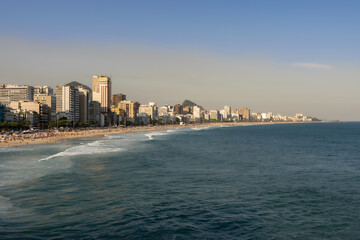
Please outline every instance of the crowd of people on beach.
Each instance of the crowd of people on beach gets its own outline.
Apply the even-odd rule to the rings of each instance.
[[[156,126],[134,126],[124,127],[120,127],[98,128],[79,128],[75,129],[71,128],[58,128],[43,130],[39,130],[35,129],[20,131],[22,130],[16,131],[15,130],[7,131],[3,130],[0,134],[0,145],[5,146],[22,145],[26,144],[54,142],[60,140],[68,139],[70,138],[99,136],[107,134],[122,133],[138,131],[143,131],[156,130],[164,127]]]

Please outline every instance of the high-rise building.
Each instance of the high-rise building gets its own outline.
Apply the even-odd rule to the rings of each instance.
[[[92,81],[93,100],[99,102],[101,106],[101,111],[102,113],[106,113],[110,112],[111,104],[111,95],[112,97],[111,90],[111,78],[107,76],[99,75],[93,76]]]
[[[221,119],[220,114],[218,110],[212,110],[209,112],[210,118],[210,120],[220,121]]]
[[[63,112],[66,114],[68,122],[79,121],[80,119],[79,98],[79,90],[76,88],[72,86],[66,85],[62,85],[64,86],[57,86],[56,89],[56,112],[58,113]]]
[[[34,87],[26,85],[0,85],[0,104],[7,106],[9,105],[11,101],[33,101],[34,91]]]
[[[114,94],[112,100],[112,104],[113,106],[117,106],[119,102],[127,100],[126,99],[126,95],[121,93],[117,94]]]
[[[48,107],[48,121],[56,121],[56,97],[52,95],[40,94],[35,94],[34,97],[34,102],[37,102],[42,104],[43,105],[47,105]]]
[[[249,121],[250,119],[250,109],[245,107],[242,107],[240,111],[240,113],[245,121]]]
[[[200,119],[201,117],[201,108],[198,106],[194,106],[193,109],[193,117],[196,119]]]
[[[124,110],[126,114],[126,117],[130,118],[135,119],[139,110],[139,108],[140,104],[138,102],[134,101],[123,101],[118,104],[118,106],[119,108]]]
[[[92,89],[89,87],[85,85],[75,81],[74,81],[67,84],[66,85],[74,87],[78,89],[79,93],[79,120],[83,122],[88,122],[89,114],[89,104],[91,100],[92,102]]]
[[[47,86],[34,86],[34,95],[39,94],[53,95],[53,89],[51,87]]]
[[[96,125],[100,125],[101,115],[101,110],[100,103],[96,101],[90,101],[89,106],[89,122],[91,122],[95,124]]]
[[[231,117],[231,107],[229,106],[224,106],[224,112],[223,117],[225,120],[229,120]]]
[[[182,114],[183,112],[183,106],[179,104],[175,104],[174,107],[174,111],[173,109],[174,114]]]

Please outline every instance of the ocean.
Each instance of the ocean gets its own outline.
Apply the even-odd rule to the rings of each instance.
[[[94,139],[78,139],[55,144],[0,148],[0,239],[360,239],[360,123],[309,123],[299,124],[256,125],[229,127],[203,127],[112,135]]]

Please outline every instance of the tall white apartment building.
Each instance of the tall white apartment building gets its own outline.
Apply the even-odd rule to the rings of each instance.
[[[194,106],[193,109],[193,118],[198,119],[202,118],[201,117],[201,108],[198,106]]]
[[[66,85],[62,85],[64,86],[57,86],[56,89],[56,112],[59,113],[63,112],[66,114],[68,122],[77,121],[81,120],[80,119],[79,98],[79,90],[76,88],[72,86]]]

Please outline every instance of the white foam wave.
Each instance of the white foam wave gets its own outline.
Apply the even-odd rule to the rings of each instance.
[[[194,127],[190,129],[198,131],[205,130],[206,130],[210,128],[209,126],[207,127]]]
[[[39,160],[40,161],[44,161],[49,160],[53,158],[60,157],[74,156],[83,155],[95,154],[106,153],[123,151],[126,149],[118,147],[109,145],[108,146],[101,140],[83,145],[76,146],[68,149],[64,151]]]
[[[146,136],[150,139],[148,140],[153,140],[154,138],[152,137],[156,136],[160,136],[167,135],[170,133],[168,132],[150,132],[152,133],[148,133],[144,135]]]

